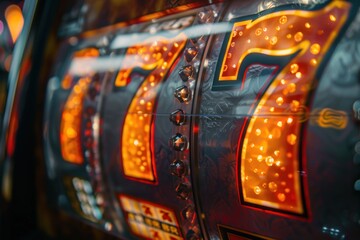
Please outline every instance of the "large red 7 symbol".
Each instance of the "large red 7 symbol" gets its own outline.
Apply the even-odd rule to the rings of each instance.
[[[260,98],[251,110],[252,116],[243,132],[243,138],[238,147],[239,171],[241,178],[239,182],[242,201],[248,205],[271,208],[280,211],[302,215],[306,212],[301,181],[300,170],[305,161],[300,161],[300,137],[303,106],[307,103],[308,93],[312,85],[316,73],[330,47],[347,20],[351,5],[344,1],[333,1],[319,9],[310,11],[302,10],[285,10],[264,15],[254,20],[235,22],[227,45],[221,68],[213,85],[213,90],[220,90],[224,88],[243,87],[246,69],[253,64],[275,65],[277,73],[274,73]]]
[[[172,39],[167,39],[159,36],[149,39],[145,43],[133,46],[127,50],[122,68],[119,73],[115,82],[115,86],[125,86],[130,82],[131,74],[136,68],[146,71],[146,78],[140,86],[132,100],[126,115],[123,127],[121,148],[123,169],[125,176],[141,180],[154,182],[156,180],[154,156],[152,151],[154,134],[152,130],[152,124],[157,94],[165,78],[168,71],[181,52],[186,42],[186,36],[182,34]]]

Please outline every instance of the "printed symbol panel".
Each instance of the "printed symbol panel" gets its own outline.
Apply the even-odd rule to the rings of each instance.
[[[149,239],[170,240],[174,240],[183,239],[177,219],[174,212],[167,208],[145,201],[132,198],[124,195],[120,195],[119,198],[121,205],[125,215],[126,220],[132,232],[136,235]]]

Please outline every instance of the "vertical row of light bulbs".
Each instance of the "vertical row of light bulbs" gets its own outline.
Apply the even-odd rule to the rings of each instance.
[[[182,219],[186,220],[184,224],[187,227],[185,239],[200,239],[200,230],[197,225],[197,217],[195,211],[195,206],[192,195],[192,190],[189,167],[189,140],[185,133],[190,133],[188,125],[190,121],[187,111],[191,111],[191,102],[194,90],[195,82],[197,78],[198,69],[200,64],[199,60],[203,53],[207,36],[198,36],[198,37],[190,39],[184,51],[184,56],[185,64],[179,69],[179,76],[181,80],[181,85],[175,89],[174,96],[180,105],[178,109],[174,110],[170,115],[170,120],[176,128],[176,133],[171,137],[169,142],[170,146],[175,152],[175,159],[171,162],[170,167],[171,174],[179,179],[175,190],[178,198],[184,200],[185,206],[181,212]],[[218,13],[211,9],[198,13],[197,19],[200,24],[204,24],[212,22]]]

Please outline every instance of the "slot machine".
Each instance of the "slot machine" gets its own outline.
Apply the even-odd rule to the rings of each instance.
[[[152,3],[121,1],[99,2],[81,0],[67,3],[60,14],[54,37],[44,45],[53,52],[39,61],[44,67],[46,82],[43,86],[43,138],[40,144],[44,169],[43,185],[48,207],[59,211],[74,222],[99,230],[101,238],[105,236],[117,239],[220,239],[227,240],[250,239],[357,239],[360,235],[360,167],[359,123],[360,107],[360,53],[359,2],[348,0],[164,1]],[[70,237],[86,236],[96,238],[78,231],[65,236]],[[63,229],[72,228],[66,221],[56,221]],[[45,221],[40,214],[39,221]]]

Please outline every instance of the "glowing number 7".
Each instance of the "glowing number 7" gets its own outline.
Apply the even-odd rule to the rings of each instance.
[[[335,38],[347,20],[351,5],[344,1],[332,1],[321,9],[309,11],[301,10],[287,10],[266,14],[254,20],[235,22],[232,31],[228,37],[228,42],[221,67],[216,76],[211,90],[215,91],[237,87],[243,88],[246,77],[245,72],[252,64],[275,65],[275,71],[268,81],[266,89],[252,110],[253,116],[248,122],[247,127],[244,131],[243,141],[239,145],[238,156],[240,161],[239,170],[241,178],[239,182],[242,201],[246,204],[255,206],[275,209],[279,211],[288,212],[300,215],[306,214],[303,199],[300,175],[301,164],[300,160],[300,141],[301,119],[300,114],[302,106],[306,104],[308,93],[319,66],[324,58]]]
[[[182,51],[186,41],[185,35],[181,34],[173,39],[168,39],[158,36],[151,39],[142,44],[136,45],[128,49],[125,56],[122,67],[115,81],[115,86],[122,87],[127,85],[130,81],[132,72],[137,71],[145,75],[145,79],[141,84],[131,102],[126,115],[123,127],[121,146],[122,162],[123,169],[125,176],[142,181],[156,182],[155,164],[153,154],[153,141],[154,135],[152,127],[153,115],[155,107],[157,94],[164,80],[169,69]]]

